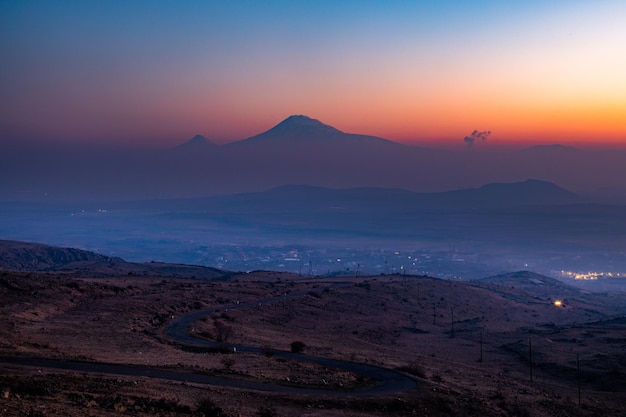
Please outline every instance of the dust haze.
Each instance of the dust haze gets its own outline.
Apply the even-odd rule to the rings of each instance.
[[[626,270],[624,254],[626,207],[623,180],[626,176],[626,151],[579,149],[560,145],[538,146],[520,149],[489,148],[489,131],[473,131],[468,137],[481,145],[455,151],[404,145],[378,137],[346,133],[302,115],[292,116],[267,131],[247,139],[220,146],[199,135],[171,149],[122,149],[14,148],[2,154],[1,211],[0,232],[4,238],[78,247],[131,260],[181,262],[243,271],[261,269],[328,274],[382,273],[396,271],[466,279],[527,268],[553,276],[582,271],[621,273]]]

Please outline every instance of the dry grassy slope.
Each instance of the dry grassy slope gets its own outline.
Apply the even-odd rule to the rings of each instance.
[[[620,370],[625,369],[623,323],[616,319],[611,327],[592,324],[616,318],[626,310],[624,299],[610,295],[577,294],[565,308],[555,308],[543,286],[537,294],[523,288],[511,288],[510,276],[487,283],[461,283],[425,277],[386,276],[352,279],[352,285],[300,298],[238,310],[229,310],[196,322],[194,332],[215,338],[217,322],[231,327],[230,342],[284,349],[294,340],[304,341],[308,353],[402,368],[422,378],[421,390],[391,398],[353,401],[279,397],[212,388],[203,394],[211,397],[232,415],[254,415],[263,404],[272,404],[280,415],[340,416],[425,415],[569,416],[620,415],[626,389]],[[256,300],[323,285],[330,281],[266,272],[231,276],[227,281],[216,281],[127,276],[112,278],[76,278],[65,275],[0,272],[0,352],[59,357],[83,357],[102,361],[143,364],[234,373],[245,377],[324,383],[338,384],[351,383],[350,376],[333,376],[332,372],[284,364],[270,358],[241,355],[230,356],[200,354],[180,351],[163,338],[170,319],[197,310]],[[142,381],[134,388],[107,382],[104,395],[96,388],[77,397],[68,393],[84,390],[74,377],[65,377],[67,389],[19,400],[10,397],[0,408],[49,403],[69,415],[81,415],[82,407],[95,397],[91,415],[107,415],[106,401],[99,401],[99,395],[129,403],[137,393],[154,398],[176,392],[177,401],[194,407],[198,397],[194,387],[167,387],[161,382]],[[576,387],[571,375],[575,367],[568,352],[580,354],[584,377],[582,408],[575,405]],[[535,383],[528,382],[527,342],[532,337],[534,349]],[[38,377],[18,372],[15,379],[27,382]],[[481,332],[483,336],[484,362],[479,362]],[[0,378],[0,384],[19,383]]]
[[[542,297],[556,297],[560,295],[563,297],[570,296],[579,296],[585,292],[573,286],[565,284],[562,281],[529,271],[518,271],[500,275],[489,277],[476,281],[477,282],[488,284],[505,288],[510,291],[517,290],[527,294]]]
[[[619,313],[620,297],[584,295],[574,288],[569,290],[580,299],[559,309],[551,303],[554,297],[550,294],[539,296],[503,286],[461,283],[425,277],[413,278],[392,277],[356,281],[352,287],[338,289],[320,295],[312,294],[302,299],[290,300],[230,313],[239,324],[234,328],[237,341],[263,346],[288,345],[292,337],[298,336],[317,353],[330,354],[370,355],[370,346],[375,346],[379,353],[388,352],[397,364],[406,360],[406,353],[434,337],[450,337],[453,329],[457,338],[468,337],[476,341],[481,331],[487,335],[506,333],[539,331],[546,327],[604,319]],[[438,346],[426,342],[428,354],[437,352]],[[558,293],[563,294],[563,288],[559,288]],[[622,310],[626,304],[621,301]]]

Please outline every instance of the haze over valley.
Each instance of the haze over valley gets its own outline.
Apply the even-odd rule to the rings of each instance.
[[[163,261],[203,265],[243,271],[266,269],[321,275],[401,272],[471,280],[491,274],[526,269],[567,278],[567,273],[625,273],[626,207],[620,189],[625,151],[584,150],[556,145],[520,149],[483,150],[470,148],[456,151],[408,146],[372,136],[347,134],[306,116],[292,116],[262,134],[225,145],[214,145],[199,135],[173,149],[78,153],[64,149],[62,153],[28,151],[37,163],[3,164],[5,175],[0,231],[5,238],[84,248],[134,261]],[[28,156],[14,157],[13,161],[26,161]],[[28,185],[33,192],[17,192]]]
[[[531,178],[552,182],[573,192],[593,196],[606,201],[626,201],[626,190],[622,180],[626,175],[626,149],[577,148],[559,145],[544,145],[522,148],[498,147],[486,142],[469,146],[459,137],[460,149],[453,150],[403,144],[376,137],[358,134],[348,134],[307,116],[298,115],[289,117],[268,130],[253,137],[217,146],[199,135],[172,148],[133,149],[60,145],[32,147],[8,147],[0,156],[2,180],[0,184],[1,201],[71,202],[108,201],[202,197],[244,192],[265,191],[278,186],[290,184],[337,188],[371,187],[404,189],[419,192],[437,192],[479,187],[492,182],[520,182]]]

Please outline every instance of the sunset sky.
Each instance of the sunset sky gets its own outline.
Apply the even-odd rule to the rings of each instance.
[[[402,142],[459,143],[474,130],[491,130],[490,143],[545,143],[626,145],[626,1],[539,0],[511,1],[188,1],[0,1],[0,139],[1,143],[38,141],[135,146],[173,146],[199,133],[221,143],[248,137],[268,129],[291,114],[305,114],[347,132],[375,135]]]

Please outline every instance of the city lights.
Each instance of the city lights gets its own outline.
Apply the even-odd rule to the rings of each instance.
[[[560,274],[562,277],[571,278],[577,280],[585,280],[592,281],[597,280],[603,278],[626,278],[626,273],[618,272],[597,272],[593,271],[585,272],[577,272],[560,270]]]

